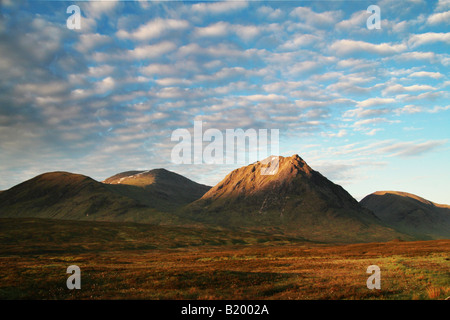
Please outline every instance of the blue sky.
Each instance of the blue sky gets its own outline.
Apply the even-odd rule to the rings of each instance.
[[[175,144],[170,138],[173,131],[179,128],[192,129],[195,120],[202,120],[205,128],[230,129],[280,129],[280,155],[299,154],[309,165],[343,187],[358,199],[376,190],[396,190],[410,192],[436,202],[450,204],[449,180],[450,134],[449,70],[450,66],[450,1],[393,0],[375,1],[226,1],[222,2],[74,1],[6,1],[2,2],[0,11],[0,189],[5,189],[44,172],[60,170],[86,174],[100,181],[121,171],[164,167],[202,183],[214,185],[238,165],[176,165],[171,162],[170,153]],[[80,31],[66,28],[67,7],[72,4],[80,5],[82,16]],[[366,28],[367,7],[374,4],[381,8],[381,30]]]

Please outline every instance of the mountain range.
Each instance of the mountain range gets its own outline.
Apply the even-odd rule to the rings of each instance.
[[[28,217],[73,220],[128,221],[160,225],[197,226],[248,231],[293,237],[322,242],[368,242],[377,241],[448,238],[450,227],[450,207],[435,204],[414,195],[397,192],[377,192],[366,197],[359,203],[346,191],[313,169],[297,154],[290,157],[279,157],[278,172],[273,175],[262,175],[261,170],[267,161],[263,160],[234,170],[215,186],[211,187],[197,183],[178,174],[164,169],[122,172],[100,182],[83,175],[66,172],[52,172],[43,174],[22,183],[0,193],[0,218],[18,218]]]

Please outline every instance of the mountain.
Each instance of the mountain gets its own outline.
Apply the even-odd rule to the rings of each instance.
[[[103,183],[108,184],[115,191],[123,195],[137,200],[141,203],[161,211],[170,212],[178,208],[194,201],[202,197],[211,187],[197,183],[179,174],[163,169],[155,169],[147,171],[129,171],[120,173],[104,180]]]
[[[300,236],[307,239],[321,241],[339,241],[343,242],[376,241],[392,240],[403,235],[384,225],[371,211],[364,208],[348,193],[340,186],[333,183],[312,168],[298,155],[290,157],[279,157],[278,172],[273,175],[262,175],[260,170],[266,168],[267,159],[235,170],[226,176],[222,181],[212,188],[200,199],[187,206],[183,212],[189,218],[208,223],[234,228],[244,228]]]
[[[360,201],[360,204],[371,210],[386,224],[403,232],[425,239],[435,239],[450,238],[450,205],[445,205],[437,204],[410,193],[394,191],[378,191],[367,196]]]
[[[50,172],[38,176],[22,183],[0,194],[0,217],[31,217],[78,220],[128,221],[171,224],[187,222],[187,220],[168,213],[163,213],[134,198],[126,196],[126,192],[121,192],[118,188],[98,182],[87,176],[65,172]]]

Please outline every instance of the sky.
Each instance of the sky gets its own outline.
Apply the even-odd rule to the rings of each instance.
[[[358,200],[376,190],[392,190],[409,192],[438,203],[450,204],[450,80],[450,1],[395,0],[369,1],[235,1],[210,2],[180,1],[22,1],[2,0],[0,6],[0,189],[4,190],[44,172],[63,171],[85,174],[99,181],[122,171],[165,168],[204,184],[215,185],[240,164],[174,164],[170,154],[177,142],[170,139],[175,130],[184,128],[192,131],[195,121],[202,121],[204,129],[279,129],[279,151],[282,156],[298,154],[313,168],[344,188]],[[74,4],[81,9],[80,29],[69,29],[67,7]],[[380,7],[381,29],[368,29],[369,4]]]

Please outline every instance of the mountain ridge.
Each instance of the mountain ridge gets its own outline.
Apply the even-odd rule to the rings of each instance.
[[[118,186],[102,183],[84,175],[62,171],[55,171],[42,174],[21,183],[0,194],[0,217],[29,217],[71,220],[125,221],[164,224],[183,223],[190,225],[190,221],[182,217],[175,215],[171,211],[164,212],[158,209],[162,201],[157,205],[143,201],[141,197],[149,197],[152,191],[133,186]]]
[[[318,242],[360,242],[421,239],[450,237],[438,224],[446,226],[447,216],[435,212],[428,215],[426,210],[414,211],[419,218],[404,223],[413,225],[407,227],[377,212],[377,206],[371,207],[365,203],[367,197],[395,197],[443,211],[450,206],[437,204],[420,197],[400,191],[378,191],[357,202],[345,189],[329,180],[319,172],[312,169],[299,155],[278,158],[276,174],[270,175],[264,174],[269,158],[236,169],[227,174],[224,179],[212,187],[197,183],[181,175],[162,168],[143,171],[135,170],[118,173],[100,182],[84,175],[61,171],[44,173],[0,193],[0,217],[29,217],[76,220],[125,221],[163,225],[206,226],[217,228],[237,229],[291,236]],[[434,232],[416,226],[422,218]]]
[[[402,191],[394,191],[388,190],[390,191],[378,191],[371,193],[374,195],[379,195],[392,194],[411,198],[415,199],[426,204],[435,205],[433,206],[444,208],[450,208],[450,205],[442,204],[434,202],[431,201],[417,195],[410,193]]]
[[[422,239],[435,239],[450,238],[450,206],[435,203],[413,194],[399,191],[377,191],[363,198],[359,203],[372,211],[385,223],[405,233],[417,236]]]

